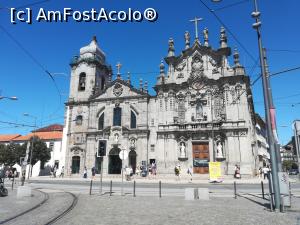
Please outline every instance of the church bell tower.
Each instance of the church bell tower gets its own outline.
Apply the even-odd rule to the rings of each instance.
[[[103,90],[109,81],[109,77],[111,76],[111,67],[106,64],[106,60],[104,52],[99,48],[95,35],[90,43],[90,44],[80,49],[80,55],[73,57],[70,64],[71,68],[71,73],[70,90],[69,101],[86,101],[96,92]]]

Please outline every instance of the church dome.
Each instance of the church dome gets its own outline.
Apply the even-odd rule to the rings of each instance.
[[[95,56],[100,58],[99,59],[103,64],[105,61],[105,54],[99,47],[97,41],[96,36],[94,36],[90,44],[86,46],[81,48],[80,51],[80,57],[87,58]]]

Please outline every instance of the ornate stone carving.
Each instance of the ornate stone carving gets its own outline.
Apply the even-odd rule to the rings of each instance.
[[[200,90],[201,89],[205,86],[207,79],[207,78],[204,74],[203,60],[202,60],[200,55],[195,55],[192,60],[192,68],[189,80],[188,81],[192,88],[196,90]]]
[[[201,56],[197,55],[193,57],[192,62],[192,68],[191,77],[199,77],[204,75],[203,73],[204,69],[203,64],[203,59],[202,61]]]
[[[186,62],[184,62],[176,66],[176,71],[177,71],[181,72],[185,67],[186,66]]]
[[[177,77],[178,78],[180,78],[178,79],[184,78],[184,74],[183,73],[179,73]]]
[[[222,121],[226,120],[225,105],[224,96],[222,91],[218,90],[218,91],[216,90],[213,97],[214,107],[214,115],[216,120],[218,120]]]
[[[77,146],[73,147],[69,150],[72,152],[74,153],[72,154],[80,154],[78,153],[83,152],[83,149]]]
[[[113,92],[116,97],[119,97],[123,92],[123,88],[121,84],[117,83],[114,85]]]

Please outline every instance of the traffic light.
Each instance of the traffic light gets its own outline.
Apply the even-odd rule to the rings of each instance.
[[[106,156],[106,142],[108,141],[104,140],[100,140],[99,143],[98,148],[97,157],[101,157]]]

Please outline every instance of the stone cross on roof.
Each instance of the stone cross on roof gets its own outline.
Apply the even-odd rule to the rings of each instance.
[[[120,75],[120,70],[122,66],[122,63],[121,65],[119,61],[116,66],[117,68],[117,75]]]
[[[190,22],[194,22],[195,24],[195,34],[197,40],[198,38],[198,21],[204,20],[202,19],[204,18],[199,18],[195,17],[194,19],[190,20]]]

